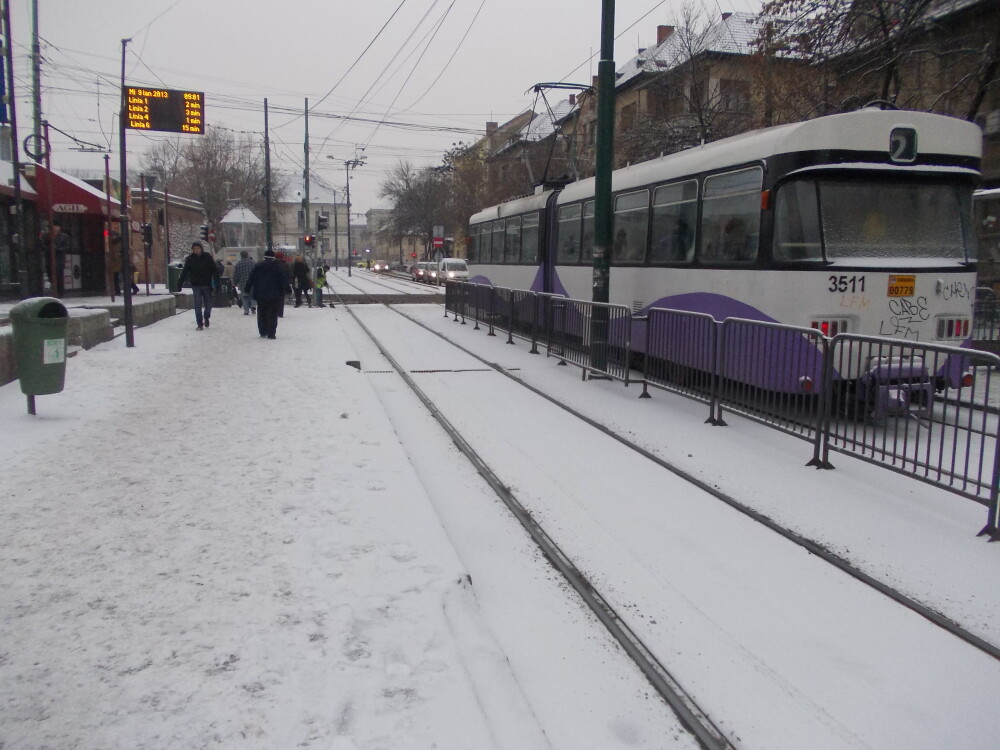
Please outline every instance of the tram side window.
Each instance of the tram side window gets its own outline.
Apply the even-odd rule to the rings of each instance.
[[[557,262],[561,264],[571,264],[580,262],[581,217],[582,209],[580,204],[561,207],[558,216]]]
[[[537,264],[539,260],[539,215],[537,212],[523,216],[522,224],[521,247],[521,262],[529,264]]]
[[[595,206],[594,201],[590,201],[584,204],[583,215],[583,226],[581,242],[581,252],[580,263],[590,263],[593,257],[594,239],[594,228]]]
[[[711,176],[705,179],[699,254],[699,259],[707,263],[724,262],[747,262],[755,259],[758,252],[760,220],[760,193],[762,186],[763,171],[759,166],[747,169]]]
[[[479,244],[481,237],[480,231],[482,227],[479,225],[474,225],[469,227],[468,258],[469,263],[477,263],[480,256]]]
[[[776,203],[773,254],[775,261],[819,260],[823,259],[820,229],[817,186],[814,180],[794,180],[781,186],[777,193]]]
[[[505,222],[502,218],[493,222],[492,229],[492,233],[491,246],[489,258],[490,263],[503,263]]]
[[[652,215],[651,263],[691,262],[694,252],[695,228],[697,220],[697,181],[691,180],[681,183],[659,187],[654,191]]]
[[[644,190],[618,196],[615,201],[615,209],[613,223],[613,236],[612,257],[614,263],[642,263],[645,259],[649,205],[649,192]]]
[[[509,264],[518,263],[520,258],[521,232],[521,217],[506,219],[506,235],[505,248],[503,262]]]

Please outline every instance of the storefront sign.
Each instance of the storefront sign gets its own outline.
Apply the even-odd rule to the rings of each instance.
[[[80,204],[58,203],[52,205],[52,213],[75,213],[80,214],[87,213],[87,206]]]

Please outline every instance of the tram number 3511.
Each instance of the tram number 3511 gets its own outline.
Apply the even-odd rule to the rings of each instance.
[[[830,276],[828,291],[832,293],[856,293],[865,291],[865,276],[850,276],[843,275],[839,276]]]

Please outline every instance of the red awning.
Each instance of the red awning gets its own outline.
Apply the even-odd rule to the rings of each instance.
[[[108,215],[106,196],[104,192],[79,179],[54,170],[48,171],[41,165],[32,165],[34,172],[33,177],[29,169],[28,176],[38,196],[37,201],[39,208],[43,211],[51,211],[56,214]],[[118,200],[111,197],[111,211],[116,214],[120,212]]]
[[[14,193],[14,189],[13,166],[11,162],[5,161],[0,161],[0,195],[13,197]],[[37,197],[33,188],[23,178],[19,180],[21,195],[24,200],[34,201]]]

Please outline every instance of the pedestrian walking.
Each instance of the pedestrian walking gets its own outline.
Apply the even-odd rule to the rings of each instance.
[[[292,279],[290,267],[283,252],[278,251],[274,253],[275,261],[282,271],[284,275],[287,288],[291,294],[291,285]],[[283,296],[280,303],[278,313],[278,317],[283,317],[285,302],[285,297]]]
[[[276,260],[274,250],[267,250],[264,254],[264,260],[254,266],[245,286],[245,291],[251,293],[257,302],[257,321],[259,334],[262,338],[275,339],[279,312],[285,296],[292,291],[287,276]]]
[[[198,332],[210,326],[213,290],[219,284],[219,274],[218,267],[211,255],[205,252],[202,243],[196,240],[192,243],[191,252],[185,260],[178,284],[178,293],[182,289],[184,282],[189,279],[193,293],[196,322]]]
[[[314,289],[315,301],[318,307],[322,308],[326,306],[323,301],[323,288],[329,288],[326,274],[330,269],[330,265],[323,265],[317,269],[316,274],[315,288]]]
[[[65,271],[66,257],[71,251],[72,242],[70,236],[63,230],[59,218],[52,221],[52,231],[49,235],[46,247],[51,247],[54,254],[55,264],[54,274],[56,278],[50,279],[51,288],[57,297],[63,297],[65,293]],[[44,267],[52,271],[49,267],[50,257],[46,257]]]
[[[302,301],[302,296],[305,295],[307,306],[312,307],[312,302],[310,298],[310,289],[312,285],[309,275],[309,269],[302,255],[296,256],[292,266],[292,274],[294,281],[295,308],[301,307]]]
[[[240,295],[239,301],[243,309],[244,315],[248,315],[252,312],[256,313],[256,307],[253,299],[249,293],[244,289],[254,266],[254,261],[250,258],[248,250],[240,250],[240,260],[235,264],[232,278],[235,292]]]

